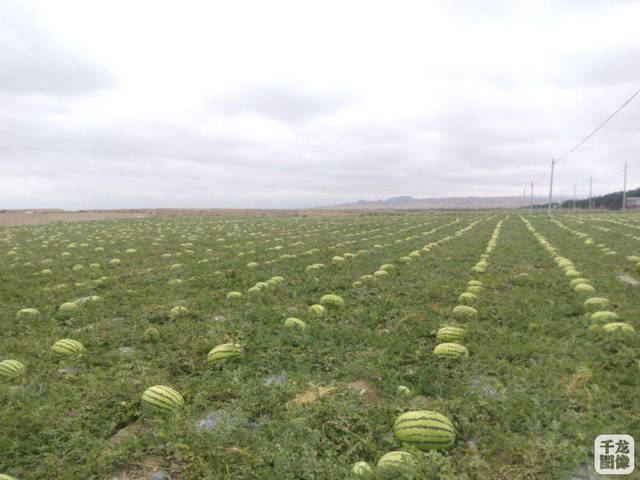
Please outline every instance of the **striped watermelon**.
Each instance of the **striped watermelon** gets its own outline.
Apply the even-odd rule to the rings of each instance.
[[[0,474],[0,480],[17,480],[16,478],[5,474]]]
[[[84,345],[80,342],[76,340],[70,339],[61,339],[54,344],[51,348],[52,351],[57,354],[63,356],[71,356],[79,354],[85,350]]]
[[[59,310],[58,311],[60,315],[67,317],[73,316],[75,314],[79,312],[80,308],[78,304],[74,302],[65,302],[59,306]]]
[[[454,315],[461,318],[471,318],[476,317],[478,313],[476,309],[472,307],[465,305],[459,305],[453,308],[453,313]]]
[[[454,444],[456,436],[455,430],[450,420],[443,415],[437,412],[425,410],[407,412],[401,415],[396,419],[393,429],[395,437],[400,441],[413,445],[421,450],[443,449],[450,447]]]
[[[169,315],[170,319],[174,320],[188,315],[189,313],[188,309],[184,306],[183,305],[179,305],[174,307],[170,310]]]
[[[218,365],[224,363],[228,360],[239,356],[243,354],[242,346],[237,344],[231,343],[225,343],[217,346],[211,350],[208,354],[207,359],[208,363],[214,365]]]
[[[468,357],[469,353],[465,346],[456,343],[441,343],[434,348],[433,353],[436,356],[442,358],[456,359],[462,357]]]
[[[227,294],[226,298],[229,299],[239,298],[242,297],[242,293],[237,291],[232,291]]]
[[[574,291],[580,293],[591,293],[595,292],[595,288],[589,284],[585,283],[579,283],[574,286]]]
[[[460,294],[458,298],[458,302],[464,304],[470,304],[477,300],[477,296],[473,293],[468,291]]]
[[[28,318],[34,319],[40,316],[40,312],[37,309],[33,308],[23,308],[17,312],[16,317],[17,319]]]
[[[393,451],[387,453],[380,458],[377,464],[377,468],[383,470],[402,470],[414,467],[416,463],[414,457],[410,453],[402,451]]]
[[[0,362],[0,376],[8,378],[15,378],[24,374],[25,370],[25,367],[23,363],[17,360],[8,359]]]
[[[480,281],[476,280],[470,280],[468,283],[469,286],[481,286],[484,284]]]
[[[436,334],[436,338],[438,342],[443,343],[458,343],[462,341],[466,334],[466,331],[464,327],[456,326],[446,326],[439,329]]]
[[[618,315],[614,312],[608,311],[597,311],[591,314],[590,319],[594,322],[604,323],[613,321],[619,319]]]
[[[173,411],[184,404],[184,399],[177,391],[170,387],[163,385],[156,385],[146,389],[142,396],[142,404],[157,412],[169,413]]]
[[[160,331],[156,328],[154,327],[150,327],[145,330],[144,334],[144,338],[148,341],[153,342],[157,342],[160,338]]]
[[[306,324],[305,322],[297,318],[293,317],[290,317],[285,320],[284,325],[285,327],[296,328],[305,329],[307,325]]]
[[[591,310],[607,308],[610,303],[608,299],[600,297],[592,297],[585,300],[584,305],[587,309],[591,309]]]
[[[636,330],[630,325],[626,323],[622,322],[611,322],[613,323],[608,323],[602,326],[603,331],[611,332],[617,330],[625,332],[632,333]]]
[[[589,283],[589,280],[585,278],[575,278],[570,281],[570,285],[572,288],[581,283]]]
[[[321,317],[325,314],[326,310],[323,306],[318,304],[313,304],[315,305],[311,305],[308,309],[309,313],[317,317]]]
[[[373,471],[371,467],[368,463],[363,461],[360,461],[355,463],[352,467],[352,472],[355,476],[362,477],[368,476]]]
[[[320,301],[320,305],[321,304],[327,307],[339,307],[344,305],[344,300],[340,296],[332,294],[327,294],[323,296],[322,296]]]

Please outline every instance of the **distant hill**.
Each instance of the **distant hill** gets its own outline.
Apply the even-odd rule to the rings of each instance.
[[[483,209],[506,208],[521,208],[529,205],[529,196],[525,202],[522,196],[482,197],[457,197],[435,198],[415,198],[411,196],[400,196],[382,200],[375,200],[371,201],[363,200],[359,200],[355,202],[338,205],[328,206],[323,208],[338,209],[397,209],[401,210],[412,209],[426,210],[427,209]],[[539,203],[543,201],[543,197],[534,197],[534,203]]]

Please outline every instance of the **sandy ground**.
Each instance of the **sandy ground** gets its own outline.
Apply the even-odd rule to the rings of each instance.
[[[326,210],[318,209],[296,210],[263,210],[257,209],[253,210],[217,209],[150,209],[128,210],[93,210],[73,212],[52,209],[50,210],[45,209],[41,210],[10,210],[0,211],[0,227],[5,226],[35,225],[56,222],[71,222],[154,217],[206,216],[254,215],[259,216],[338,216],[368,213],[363,210]]]

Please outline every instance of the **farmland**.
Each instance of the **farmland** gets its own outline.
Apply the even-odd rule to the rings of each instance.
[[[147,479],[156,471],[167,471],[171,479],[351,479],[353,463],[364,460],[373,466],[384,453],[399,450],[410,452],[416,463],[405,471],[376,470],[362,478],[515,479],[579,479],[593,462],[593,440],[599,433],[639,433],[640,287],[632,282],[640,277],[640,221],[635,214],[563,214],[552,218],[500,212],[471,214],[435,213],[394,213],[312,217],[254,216],[147,218],[0,228],[0,360],[15,359],[25,364],[24,374],[0,380],[0,473],[20,479]],[[424,451],[401,443],[392,432],[397,416],[416,409],[438,412],[452,421],[457,437],[449,449]],[[444,325],[464,325],[467,356],[451,359],[434,355],[437,331]],[[168,385],[183,397],[185,403],[167,415],[142,405],[142,392],[154,385]],[[608,323],[624,323],[628,328],[607,328],[593,319],[585,299],[607,298]],[[241,354],[221,363],[207,361],[212,348],[228,343],[241,346]],[[75,339],[86,348],[77,355],[59,356],[50,349],[60,339]],[[453,311],[463,303],[478,313],[464,317]],[[338,295],[345,304],[320,302],[324,295]],[[310,306],[323,303],[325,312],[309,311]]]

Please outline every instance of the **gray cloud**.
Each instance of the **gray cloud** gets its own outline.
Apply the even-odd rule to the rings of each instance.
[[[10,1],[0,2],[0,78],[0,90],[26,94],[59,95],[72,95],[87,94],[100,89],[114,88],[116,84],[114,77],[106,70],[81,54],[59,44],[39,28],[32,14]]]
[[[544,173],[552,156],[565,152],[631,93],[634,80],[640,77],[629,58],[636,58],[640,52],[630,44],[589,55],[549,54],[549,68],[528,79],[528,61],[514,67],[501,63],[487,67],[464,57],[432,66],[427,55],[402,72],[402,63],[387,77],[381,67],[376,78],[353,77],[341,88],[318,90],[303,80],[281,84],[275,80],[253,83],[246,72],[238,77],[235,88],[200,90],[194,104],[180,110],[179,104],[187,87],[179,84],[166,92],[175,111],[162,113],[164,89],[157,86],[158,99],[128,86],[122,98],[116,86],[108,97],[119,101],[103,116],[98,90],[115,85],[115,81],[96,63],[55,42],[30,16],[2,3],[0,35],[0,59],[12,68],[0,72],[0,208],[42,207],[89,208],[140,207],[304,207],[409,194],[420,197],[521,194],[523,186]],[[590,142],[560,165],[557,172],[558,188],[568,192],[581,176],[597,175],[596,191],[604,193],[620,183],[615,175],[604,176],[614,162],[634,159],[640,147],[637,131],[640,110],[635,102]],[[475,9],[487,21],[511,11],[511,2]],[[423,73],[416,65],[423,61],[429,68],[424,85],[403,80]],[[136,107],[124,105],[133,98]],[[381,55],[376,64],[390,59]],[[543,194],[541,183],[534,193]]]
[[[213,99],[209,102],[207,109],[215,113],[221,112],[227,115],[254,114],[284,122],[301,122],[310,120],[316,117],[334,113],[356,102],[357,98],[352,94],[344,92],[329,92],[315,91],[296,85],[266,84],[252,84],[237,88]]]

